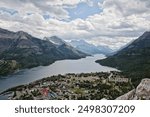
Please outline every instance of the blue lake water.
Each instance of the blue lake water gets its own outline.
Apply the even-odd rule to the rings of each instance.
[[[99,55],[89,56],[88,57],[76,60],[63,60],[57,61],[54,63],[48,66],[41,66],[30,69],[28,69],[22,70],[12,75],[8,75],[10,76],[0,78],[0,92],[12,87],[15,86],[28,83],[46,77],[59,74],[74,73],[82,73],[99,72],[115,71],[114,70],[116,71],[116,69],[110,67],[102,66],[97,63],[94,62],[99,59],[102,59],[107,58],[103,55],[101,54],[97,54]]]

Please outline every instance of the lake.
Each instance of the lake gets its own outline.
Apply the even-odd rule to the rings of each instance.
[[[113,68],[100,65],[97,63],[94,62],[99,59],[102,59],[107,58],[103,55],[101,54],[97,54],[99,55],[89,56],[88,57],[76,60],[63,60],[57,61],[54,63],[48,66],[41,66],[30,69],[28,69],[22,70],[12,75],[10,75],[6,77],[1,77],[0,80],[0,92],[12,87],[19,85],[28,83],[46,77],[54,75],[70,73],[82,73],[99,72],[115,71],[117,70]]]

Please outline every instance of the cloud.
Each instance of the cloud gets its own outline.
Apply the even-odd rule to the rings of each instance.
[[[140,0],[129,0],[131,1],[127,0],[107,0],[105,1],[104,2],[103,7],[106,8],[112,8],[109,10],[113,10],[112,11],[117,13],[119,15],[128,16],[134,14],[134,15],[137,14],[141,14],[147,12],[149,12],[149,8],[146,7],[145,2],[140,2]],[[116,12],[117,11],[119,12]]]
[[[112,47],[114,45],[116,45],[113,42],[116,42],[116,39],[120,45],[120,47],[124,42],[124,44],[129,41],[123,41],[123,43],[121,45],[121,40],[130,40],[136,38],[141,35],[144,31],[150,30],[150,8],[147,7],[147,2],[146,4],[143,0],[142,2],[139,0],[104,0],[103,3],[100,3],[100,7],[102,7],[104,11],[99,14],[96,14],[92,16],[90,16],[87,20],[93,24],[93,27],[95,27],[94,36],[106,38],[103,40],[106,40],[105,43]],[[103,39],[101,38],[96,38],[96,43],[101,43]],[[109,38],[110,40],[115,40],[112,42],[110,44],[108,40],[107,40]],[[93,41],[91,40],[91,42],[95,42]]]
[[[0,0],[0,27],[8,29],[14,31],[23,30],[37,37],[42,38],[45,36],[51,36],[56,35],[62,38],[67,40],[80,39],[84,39],[88,41],[97,45],[107,45],[112,48],[118,48],[141,35],[145,31],[150,30],[150,2],[147,0],[103,0],[99,2],[99,0],[70,0],[55,0]],[[77,5],[82,4],[87,4],[91,7],[98,7],[101,9],[99,13],[89,14],[91,15],[86,17],[88,18],[82,19],[79,14],[79,17],[75,19],[71,18],[72,16],[68,13],[73,8],[77,8]],[[89,10],[85,8],[85,12]]]

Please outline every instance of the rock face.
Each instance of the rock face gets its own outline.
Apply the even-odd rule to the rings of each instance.
[[[133,99],[133,97],[135,93],[135,89],[134,89],[129,92],[117,98],[116,100],[128,100]]]
[[[139,85],[138,85],[136,89],[134,89],[131,91],[117,98],[116,100],[150,100],[150,79],[146,78],[144,79],[143,79]]]
[[[150,99],[150,79],[143,79],[142,81],[138,86],[136,90],[136,94],[138,98],[139,97],[146,99]]]

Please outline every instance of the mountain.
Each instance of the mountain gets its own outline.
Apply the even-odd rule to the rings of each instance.
[[[110,56],[107,58],[103,60],[101,60],[95,61],[103,65],[114,67],[115,67],[123,71],[127,76],[138,79],[149,77],[150,77],[150,32],[145,32],[144,34],[137,39],[135,40],[127,46],[112,56]]]
[[[44,37],[44,40],[47,40],[56,45],[60,46],[64,44],[68,44],[67,43],[58,37],[57,36],[53,36],[51,37]]]
[[[0,75],[4,75],[4,73],[7,74],[7,71],[10,73],[14,71],[16,69],[29,68],[41,65],[47,65],[52,63],[57,60],[68,59],[78,59],[86,56],[87,55],[83,53],[69,46],[69,48],[67,45],[63,44],[59,47],[47,40],[42,40],[31,35],[27,33],[22,31],[14,32],[3,29],[0,29],[0,61],[1,59],[0,66]],[[12,64],[12,61],[16,63],[15,65],[17,66],[13,67],[12,71],[11,68],[9,70],[3,71],[7,64],[7,66],[11,66]]]
[[[87,42],[83,40],[72,40],[70,43],[72,46],[81,51],[85,53],[93,55],[94,54],[106,54],[111,53],[111,49],[110,49],[107,47],[102,46],[98,46],[98,47],[92,44],[90,44]]]
[[[52,43],[62,52],[65,52],[67,54],[63,55],[67,57],[68,56],[72,56],[72,58],[76,58],[76,54],[77,55],[81,56],[88,55],[84,53],[71,46],[70,44],[66,42],[62,39],[56,36],[51,36],[53,37],[45,37],[44,40],[50,41]]]
[[[77,49],[85,53],[89,54],[93,55],[91,54],[96,54],[100,53],[99,49],[96,49],[98,48],[93,45],[88,43],[83,40],[76,41],[74,40],[70,42],[71,45]]]
[[[104,55],[109,55],[113,53],[115,51],[106,46],[102,46],[100,45],[98,46],[97,47],[101,53],[106,54]]]

